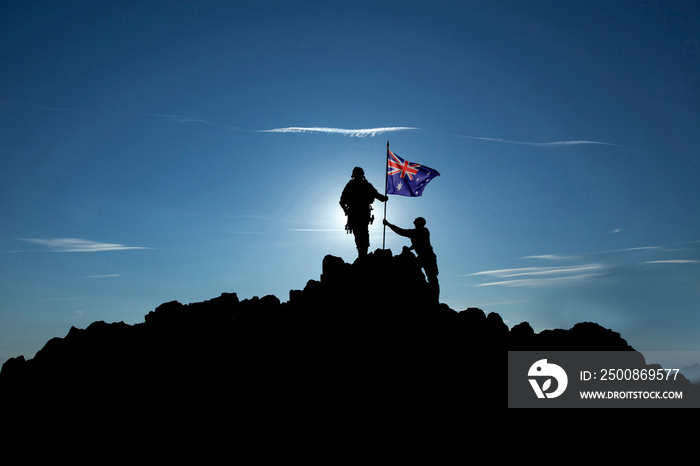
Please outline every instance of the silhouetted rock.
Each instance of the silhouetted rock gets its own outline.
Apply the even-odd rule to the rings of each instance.
[[[691,365],[683,367],[680,371],[691,383],[696,384],[700,384],[700,365],[696,364]]]
[[[0,401],[4,409],[22,413],[91,412],[138,415],[190,411],[230,415],[229,422],[240,422],[247,417],[267,418],[289,414],[330,417],[373,411],[401,413],[407,417],[423,411],[465,413],[476,406],[506,407],[507,350],[599,350],[634,351],[619,334],[593,323],[580,323],[568,330],[546,330],[536,334],[526,321],[509,330],[499,315],[472,308],[458,312],[430,298],[430,289],[414,255],[407,251],[395,256],[389,251],[378,250],[349,264],[334,255],[323,258],[320,280],[309,280],[303,290],[292,290],[286,303],[272,295],[240,301],[234,292],[200,303],[184,304],[174,301],[160,305],[139,324],[94,322],[85,329],[71,328],[65,337],[51,339],[30,361],[21,356],[6,361],[0,373]]]
[[[536,335],[528,322],[523,322],[510,329],[509,350],[516,351],[556,350],[565,351],[635,351],[620,335],[595,323],[587,322],[578,323],[568,330],[557,329],[545,330]]]

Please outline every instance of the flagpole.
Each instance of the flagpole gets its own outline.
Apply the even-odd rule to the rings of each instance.
[[[385,189],[384,196],[387,197],[387,193],[388,171],[388,163],[389,145],[389,141],[387,141],[387,152],[385,156],[385,169],[384,167],[385,175],[385,181],[384,185]],[[385,250],[385,238],[386,226],[383,221],[383,238],[382,249]],[[384,221],[386,218],[387,200],[384,203]]]

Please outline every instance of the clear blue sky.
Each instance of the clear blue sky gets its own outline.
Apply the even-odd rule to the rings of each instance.
[[[338,198],[354,166],[363,166],[370,182],[383,191],[386,141],[399,156],[440,171],[421,198],[390,197],[386,218],[408,228],[416,215],[426,218],[440,267],[441,300],[457,311],[472,306],[499,313],[510,326],[526,320],[538,331],[590,320],[617,331],[639,350],[700,350],[700,3],[693,1],[538,1],[374,2],[119,1],[13,2],[3,6],[0,26],[0,362],[20,354],[30,357],[50,338],[98,320],[136,322],[164,301],[197,302],[235,291],[241,299],[272,294],[286,302],[289,292],[320,276],[322,258],[329,253],[353,262],[356,255],[352,237],[346,235]],[[406,241],[387,230],[387,247],[398,253]],[[371,250],[381,247],[382,231],[378,221],[371,231]]]

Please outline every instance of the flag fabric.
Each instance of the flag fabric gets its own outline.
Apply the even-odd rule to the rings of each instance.
[[[387,149],[387,168],[386,193],[411,197],[416,197],[421,196],[427,184],[434,178],[440,175],[437,171],[426,166],[410,162],[403,159]]]

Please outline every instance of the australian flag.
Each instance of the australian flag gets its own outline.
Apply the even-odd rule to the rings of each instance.
[[[386,193],[411,197],[421,196],[427,184],[434,178],[440,175],[437,171],[422,165],[414,163],[404,160],[389,150],[387,150],[387,178]]]

